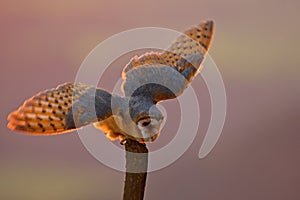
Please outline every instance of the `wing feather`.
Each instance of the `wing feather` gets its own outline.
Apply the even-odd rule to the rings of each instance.
[[[8,128],[30,134],[41,135],[50,135],[64,133],[88,124],[97,121],[103,117],[108,117],[111,113],[109,108],[110,104],[109,103],[111,96],[108,92],[80,83],[67,83],[60,85],[56,88],[43,91],[25,101],[23,105],[17,110],[11,113],[8,117]],[[94,109],[95,111],[95,106],[104,107],[94,115],[88,114]]]
[[[174,98],[182,93],[187,86],[193,79],[201,69],[201,64],[210,46],[214,30],[213,21],[204,21],[196,26],[187,30],[174,41],[167,50],[161,53],[157,52],[150,52],[139,56],[135,56],[125,67],[122,74],[123,80],[122,89],[126,96],[131,96],[135,90],[143,84],[148,84],[148,86],[144,89],[148,91],[151,90],[151,94],[156,101]],[[158,88],[157,84],[165,85]],[[175,95],[170,95],[170,91],[171,90]],[[171,89],[167,91],[166,86],[168,89],[171,85]],[[155,94],[154,89],[156,90],[157,95]]]

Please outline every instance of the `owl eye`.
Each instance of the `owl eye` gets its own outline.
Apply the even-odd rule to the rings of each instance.
[[[149,117],[145,117],[139,120],[139,124],[143,126],[148,126],[151,122],[151,118]]]
[[[144,121],[143,123],[142,121],[142,126],[148,126],[149,125],[151,121]]]

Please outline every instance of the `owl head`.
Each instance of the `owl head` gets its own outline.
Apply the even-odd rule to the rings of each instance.
[[[138,119],[136,123],[137,129],[141,138],[137,138],[137,140],[140,140],[144,142],[151,142],[153,141],[159,136],[161,128],[162,123],[164,118],[162,113],[161,112],[156,106],[157,105],[153,105],[149,111],[149,113],[144,115],[141,115]]]

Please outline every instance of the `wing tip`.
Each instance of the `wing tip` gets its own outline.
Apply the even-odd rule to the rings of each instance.
[[[31,133],[28,129],[24,123],[26,122],[24,121],[21,121],[19,120],[14,117],[13,117],[15,112],[13,113],[11,113],[8,118],[7,128],[13,131],[22,132],[22,133],[31,134]],[[21,123],[23,122],[23,124]]]
[[[65,129],[65,127],[60,127],[53,129],[54,128],[48,125],[46,126],[41,122],[34,120],[30,122],[29,122],[24,114],[21,109],[14,111],[8,115],[7,119],[8,123],[7,124],[7,128],[13,131],[14,131],[29,135],[45,136],[50,135],[56,135],[72,131],[75,129]],[[44,126],[42,127],[38,127],[37,125]],[[33,121],[34,125],[31,124]]]
[[[77,129],[60,130],[56,131],[48,129],[44,131],[40,131],[33,129],[29,129],[31,128],[25,125],[22,125],[21,121],[9,121],[7,124],[7,128],[11,130],[11,131],[15,131],[26,135],[41,136],[46,136],[57,135],[66,133],[71,132],[75,130]]]
[[[204,47],[206,51],[208,51],[212,42],[213,37],[214,33],[214,30],[215,24],[214,20],[210,19],[206,20],[200,23],[199,26],[203,27],[204,29],[205,34],[204,35],[203,34],[204,38],[205,39],[201,38],[201,42],[200,44]]]
[[[209,31],[213,32],[214,28],[215,21],[212,19],[208,19],[204,21],[203,20],[203,24],[207,27],[208,31]]]

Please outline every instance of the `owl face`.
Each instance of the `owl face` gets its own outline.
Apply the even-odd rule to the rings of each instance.
[[[110,125],[109,124],[106,119],[100,128],[103,132],[108,133],[118,133],[116,134],[112,134],[116,136],[110,138],[111,134],[105,134],[112,140],[113,140],[119,137],[121,141],[125,138],[131,138],[143,143],[146,142],[153,142],[159,135],[164,118],[162,112],[154,105],[148,109],[139,113],[135,120],[126,109],[120,111],[120,113],[109,119],[112,119]]]
[[[137,127],[142,137],[142,140],[145,142],[151,142],[155,140],[158,136],[160,132],[162,121],[163,123],[163,117],[157,118],[154,116],[150,116],[142,118],[137,122]]]

